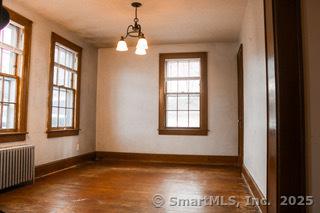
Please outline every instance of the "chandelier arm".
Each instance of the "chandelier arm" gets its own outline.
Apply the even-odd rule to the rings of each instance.
[[[125,38],[129,37],[127,36],[134,37],[139,37],[137,38],[141,37],[142,33],[142,29],[141,25],[137,24],[138,25],[133,26],[135,25],[130,25],[127,27],[127,31],[125,36],[123,37]],[[138,34],[136,35],[133,34]]]
[[[138,24],[138,36],[140,37],[142,32],[142,28],[140,24]]]
[[[133,25],[129,25],[127,28],[127,30],[126,34],[124,38],[128,38],[126,37],[130,36],[130,34],[132,31],[130,31],[130,27],[133,31],[134,29],[134,26]]]

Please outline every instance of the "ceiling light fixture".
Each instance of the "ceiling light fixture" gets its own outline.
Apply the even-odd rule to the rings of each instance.
[[[125,36],[121,36],[120,40],[118,42],[116,50],[119,51],[127,51],[128,49],[127,44],[125,40],[128,36],[130,37],[139,38],[136,48],[135,54],[140,55],[146,55],[146,49],[148,49],[148,45],[144,35],[142,32],[142,29],[140,24],[138,24],[139,20],[137,17],[137,9],[142,6],[142,4],[138,2],[134,2],[130,5],[135,8],[135,13],[134,24],[127,27],[127,31]]]
[[[7,26],[10,20],[10,17],[8,11],[3,7],[2,0],[0,2],[0,30],[1,30]]]

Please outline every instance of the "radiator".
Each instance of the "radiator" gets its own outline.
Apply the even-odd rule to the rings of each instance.
[[[34,160],[34,145],[22,145],[24,146],[19,146],[3,148],[0,148],[0,190],[4,189],[21,184],[28,183],[32,183],[35,177]]]

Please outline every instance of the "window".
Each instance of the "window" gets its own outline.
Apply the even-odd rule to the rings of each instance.
[[[0,142],[6,142],[21,141],[25,140],[27,125],[26,127],[27,119],[27,110],[28,88],[29,66],[31,32],[32,22],[29,20],[11,10],[7,9],[10,15],[10,21],[8,25],[0,31]]]
[[[79,114],[80,92],[80,74],[81,56],[82,48],[52,32],[51,51],[50,82],[49,87],[49,110],[48,128],[47,133],[48,137],[58,137],[74,135],[79,135]]]
[[[178,135],[207,135],[208,130],[207,129],[207,54],[202,52],[200,53],[176,53],[160,54],[160,85],[159,124],[159,134]]]

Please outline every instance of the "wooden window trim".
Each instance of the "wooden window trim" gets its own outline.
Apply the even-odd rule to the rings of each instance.
[[[48,94],[49,92],[48,99],[48,114],[47,129],[46,133],[48,138],[70,136],[79,135],[80,127],[79,129],[80,121],[80,97],[81,75],[81,69],[82,51],[81,47],[73,43],[53,32],[52,31],[51,38],[50,63],[49,85]],[[53,86],[54,64],[54,58],[55,44],[56,42],[61,44],[66,47],[78,53],[77,85],[77,89],[75,92],[76,101],[75,99],[75,109],[74,117],[75,122],[73,128],[51,128],[52,114],[52,98]]]
[[[160,53],[159,58],[159,127],[158,131],[159,135],[208,135],[208,122],[207,101],[208,103],[207,96],[207,52],[190,52],[188,53]],[[165,122],[166,124],[165,101],[165,84],[164,86],[165,78],[165,59],[182,59],[184,58],[200,58],[201,68],[201,79],[200,86],[201,84],[200,93],[200,128],[178,128],[166,127]]]
[[[27,123],[28,101],[28,93],[29,81],[30,65],[31,43],[32,25],[32,21],[13,11],[6,7],[5,7],[8,11],[10,16],[10,20],[11,20],[23,26],[24,28],[24,43],[22,71],[22,79],[18,85],[17,92],[20,96],[17,96],[17,111],[16,115],[17,117],[15,126],[17,127],[15,129],[7,130],[0,130],[0,143],[12,142],[21,141],[25,141],[27,132]]]

